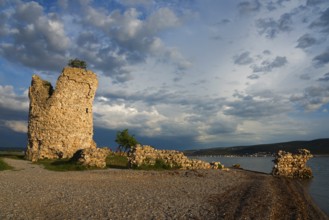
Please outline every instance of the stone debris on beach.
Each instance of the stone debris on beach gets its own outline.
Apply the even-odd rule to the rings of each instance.
[[[219,162],[213,162],[209,163],[204,161],[194,159],[190,159],[183,154],[182,152],[174,150],[159,150],[147,145],[141,146],[142,145],[137,145],[131,149],[131,150],[128,154],[128,160],[130,167],[138,167],[144,165],[149,165],[151,166],[155,164],[157,160],[161,160],[167,165],[172,168],[191,169],[224,169],[224,165]]]
[[[311,168],[306,165],[307,161],[314,156],[306,149],[299,149],[299,153],[298,154],[294,154],[280,150],[277,154],[274,160],[273,160],[275,164],[273,168],[272,173],[274,176],[283,176],[287,177],[294,178],[308,179],[313,177]]]

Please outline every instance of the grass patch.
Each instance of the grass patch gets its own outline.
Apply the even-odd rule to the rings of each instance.
[[[59,171],[63,172],[64,171],[80,171],[94,169],[96,168],[90,168],[77,164],[73,162],[69,159],[63,159],[55,160],[43,159],[45,160],[40,160],[37,162],[35,163],[38,164],[43,165],[45,169],[53,171]]]
[[[128,169],[128,160],[127,156],[118,154],[116,153],[111,153],[106,159],[106,163],[108,168]]]
[[[177,165],[172,167],[165,163],[165,161],[161,159],[156,159],[155,163],[154,165],[146,164],[142,164],[142,165],[138,167],[134,167],[134,169],[143,170],[175,170],[181,168],[181,167]]]
[[[14,159],[18,159],[23,160],[24,158],[24,152],[22,151],[0,151],[0,158],[3,157]]]
[[[0,171],[6,170],[10,170],[14,168],[8,165],[8,164],[4,162],[2,158],[0,158]]]

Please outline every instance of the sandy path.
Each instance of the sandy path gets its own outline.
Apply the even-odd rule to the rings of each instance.
[[[243,171],[217,171],[213,170],[205,171],[164,171],[160,172],[152,171],[118,170],[113,169],[77,172],[58,172],[48,171],[39,166],[26,161],[20,160],[4,159],[9,164],[17,169],[0,172],[0,219],[329,219],[315,207],[298,183],[288,180],[276,178],[266,175]]]

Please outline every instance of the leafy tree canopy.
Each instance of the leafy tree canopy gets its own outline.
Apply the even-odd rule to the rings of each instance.
[[[87,65],[85,61],[77,59],[76,57],[75,59],[73,59],[69,60],[68,65],[68,66],[73,67],[85,69],[87,68]]]
[[[125,129],[121,131],[118,131],[116,137],[115,142],[119,145],[118,148],[119,151],[123,151],[125,152],[130,149],[134,146],[138,144],[138,142],[135,138],[134,135],[130,135],[128,129]]]

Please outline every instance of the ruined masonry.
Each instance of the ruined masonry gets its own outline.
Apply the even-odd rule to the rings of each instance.
[[[128,155],[128,160],[130,167],[139,167],[143,165],[153,166],[156,162],[156,160],[161,160],[167,165],[172,168],[191,169],[222,169],[229,170],[224,168],[224,166],[219,162],[214,162],[208,163],[200,160],[190,159],[188,158],[181,152],[173,150],[159,150],[147,145],[142,146],[138,145],[134,147],[131,150]]]
[[[50,159],[63,158],[71,158],[77,150],[89,148],[96,148],[96,144],[93,140],[93,122],[92,105],[98,84],[97,76],[91,71],[78,68],[65,67],[58,79],[55,91],[49,82],[42,80],[38,75],[33,75],[31,85],[29,89],[30,106],[29,111],[28,138],[28,144],[26,152],[26,157],[28,160],[35,161],[46,158]]]
[[[273,168],[272,173],[274,176],[283,176],[293,178],[298,178],[305,179],[312,178],[312,171],[310,167],[306,166],[307,161],[314,156],[306,149],[299,149],[299,153],[297,154],[291,154],[291,153],[280,150],[277,154],[274,161],[275,164]]]

